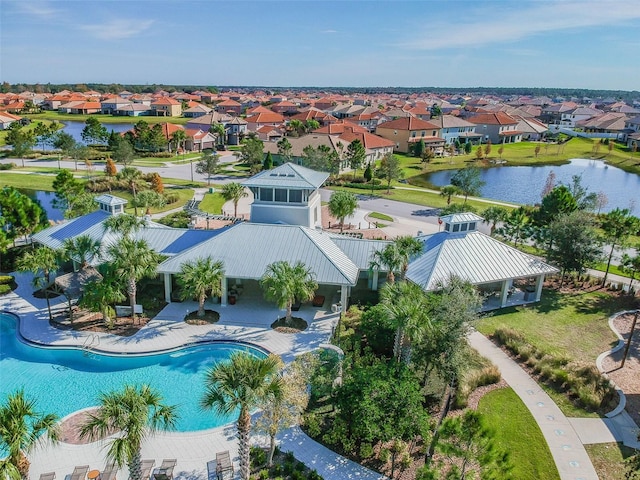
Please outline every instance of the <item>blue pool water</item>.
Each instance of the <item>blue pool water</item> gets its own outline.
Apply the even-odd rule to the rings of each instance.
[[[232,343],[213,343],[185,348],[169,353],[140,356],[117,356],[94,354],[86,355],[78,349],[40,348],[22,343],[16,336],[16,319],[12,315],[0,313],[0,401],[4,401],[7,395],[22,387],[28,396],[37,400],[37,409],[47,413],[55,413],[61,418],[80,409],[96,405],[99,393],[120,389],[123,385],[148,383],[162,394],[165,404],[178,406],[178,431],[196,431],[220,426],[234,421],[236,416],[220,417],[209,411],[202,411],[198,404],[204,392],[205,371],[218,362],[228,359],[232,353],[241,350],[263,357],[265,353],[249,346]]]

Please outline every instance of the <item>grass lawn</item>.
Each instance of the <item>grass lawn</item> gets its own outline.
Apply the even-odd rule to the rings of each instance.
[[[591,459],[600,480],[623,480],[629,477],[625,477],[625,469],[624,460],[633,454],[634,450],[619,443],[608,443],[604,444],[585,445],[585,448]]]
[[[181,117],[144,116],[137,117],[121,116],[115,116],[103,114],[96,114],[86,115],[61,113],[54,111],[48,111],[43,113],[23,115],[35,122],[39,120],[55,120],[60,122],[67,121],[72,121],[85,122],[90,117],[97,118],[102,124],[134,124],[141,120],[143,120],[149,124],[162,123],[186,124],[189,119]]]
[[[376,191],[374,197],[382,198],[424,206],[435,208],[442,208],[447,206],[446,198],[442,197],[439,193],[435,193],[415,188],[396,188],[391,190],[388,195],[385,190]],[[492,205],[498,204],[489,200],[483,201],[468,199],[467,205],[472,206],[480,212]],[[342,190],[349,191],[357,195],[371,196],[368,192],[361,189],[334,186],[329,188],[332,190]],[[452,199],[452,203],[463,203],[463,199]]]
[[[222,207],[226,201],[221,194],[217,192],[212,194],[210,193],[205,194],[203,199],[199,206],[199,210],[213,214],[222,214]]]
[[[391,222],[394,220],[391,216],[377,212],[371,212],[368,216],[375,219]]]
[[[479,404],[478,411],[484,415],[487,422],[495,431],[495,437],[499,446],[508,451],[513,465],[512,478],[520,480],[554,480],[560,478],[549,448],[538,426],[528,409],[511,388],[505,388],[492,391],[482,397]]]
[[[532,305],[506,308],[481,319],[475,327],[483,334],[490,335],[498,328],[511,328],[523,334],[528,342],[547,353],[564,356],[572,359],[594,364],[598,355],[616,343],[617,339],[608,327],[607,320],[611,314],[629,308],[632,301],[627,297],[621,297],[602,292],[596,292],[577,294],[561,294],[553,290],[544,289],[541,302]]]
[[[36,189],[46,191],[54,191],[52,184],[55,178],[53,175],[28,174],[10,173],[3,171],[0,176],[0,187],[9,186],[17,188],[21,188]]]
[[[163,212],[184,206],[188,201],[192,199],[194,193],[192,189],[188,188],[176,187],[178,188],[164,188],[164,194],[177,194],[179,198],[177,202],[168,204],[161,208],[151,208],[151,214]],[[132,193],[125,191],[120,190],[114,191],[114,195],[125,199],[131,202],[133,198]],[[129,203],[125,209],[126,213],[134,214],[134,209]],[[138,208],[138,214],[141,215],[145,213],[142,208]]]

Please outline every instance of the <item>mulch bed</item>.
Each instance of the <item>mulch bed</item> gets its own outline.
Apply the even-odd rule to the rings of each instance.
[[[285,316],[277,320],[271,324],[271,328],[280,333],[298,333],[308,328],[308,323],[304,319],[297,317],[291,317],[290,321],[287,324]]]
[[[214,324],[218,322],[220,318],[220,314],[213,310],[205,310],[205,316],[198,316],[198,312],[197,310],[188,314],[185,318],[185,322],[190,325],[207,325]]]
[[[68,444],[79,445],[88,444],[106,437],[98,438],[93,440],[80,438],[80,428],[83,423],[88,420],[88,415],[97,411],[97,407],[93,409],[87,410],[72,415],[62,422],[61,421],[60,428],[61,432],[60,437],[60,441]],[[111,435],[117,431],[112,431],[107,436]]]
[[[102,333],[108,333],[124,337],[129,337],[135,334],[149,322],[150,318],[137,316],[135,320],[130,317],[116,317],[113,328],[109,329],[103,320],[101,314],[84,314],[81,312],[75,312],[73,322],[69,322],[66,314],[57,316],[50,324],[54,327],[61,330],[67,330],[91,332]]]

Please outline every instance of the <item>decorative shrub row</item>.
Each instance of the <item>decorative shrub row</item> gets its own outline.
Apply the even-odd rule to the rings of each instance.
[[[454,408],[463,408],[467,406],[469,396],[476,388],[497,383],[501,380],[501,374],[499,369],[494,365],[489,365],[479,370],[471,370],[468,374],[464,375],[456,392]]]
[[[12,163],[8,163],[0,164],[0,171],[6,170],[10,170],[17,167],[17,166],[15,163],[11,162]]]
[[[7,275],[0,275],[0,285],[8,284],[12,284],[13,283],[15,279],[13,276]]]
[[[571,362],[568,358],[549,354],[528,343],[521,333],[507,328],[495,330],[494,338],[529,367],[548,385],[560,392],[565,393],[584,409],[594,411],[606,407],[609,401],[615,397],[615,390],[610,381],[599,372],[595,365],[590,365],[578,362]]]

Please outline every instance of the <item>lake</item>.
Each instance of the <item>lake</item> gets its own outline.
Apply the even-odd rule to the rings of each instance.
[[[41,191],[37,190],[20,188],[19,191],[33,199],[37,200],[47,214],[47,218],[51,221],[58,222],[64,219],[64,212],[56,208],[53,204],[55,197],[55,192]]]
[[[606,212],[616,208],[640,207],[640,176],[626,172],[618,168],[606,165],[603,161],[583,159],[574,159],[568,164],[557,166],[503,166],[481,169],[481,177],[486,183],[480,192],[482,197],[513,203],[534,205],[541,201],[541,194],[548,176],[552,170],[556,176],[556,184],[570,184],[573,175],[582,175],[582,184],[591,192],[604,192],[608,199],[608,204],[601,211]],[[451,177],[455,174],[456,170],[451,170],[431,173],[425,177],[432,185],[441,186],[450,184]]]
[[[64,127],[57,131],[62,131],[72,136],[76,142],[83,143],[81,132],[86,125],[85,122],[77,121],[63,121],[62,123]],[[134,128],[134,123],[124,123],[122,124],[103,124],[109,133],[113,130],[117,133],[125,132]],[[46,146],[44,150],[53,150],[52,146]],[[43,147],[38,143],[35,147],[40,150]]]

